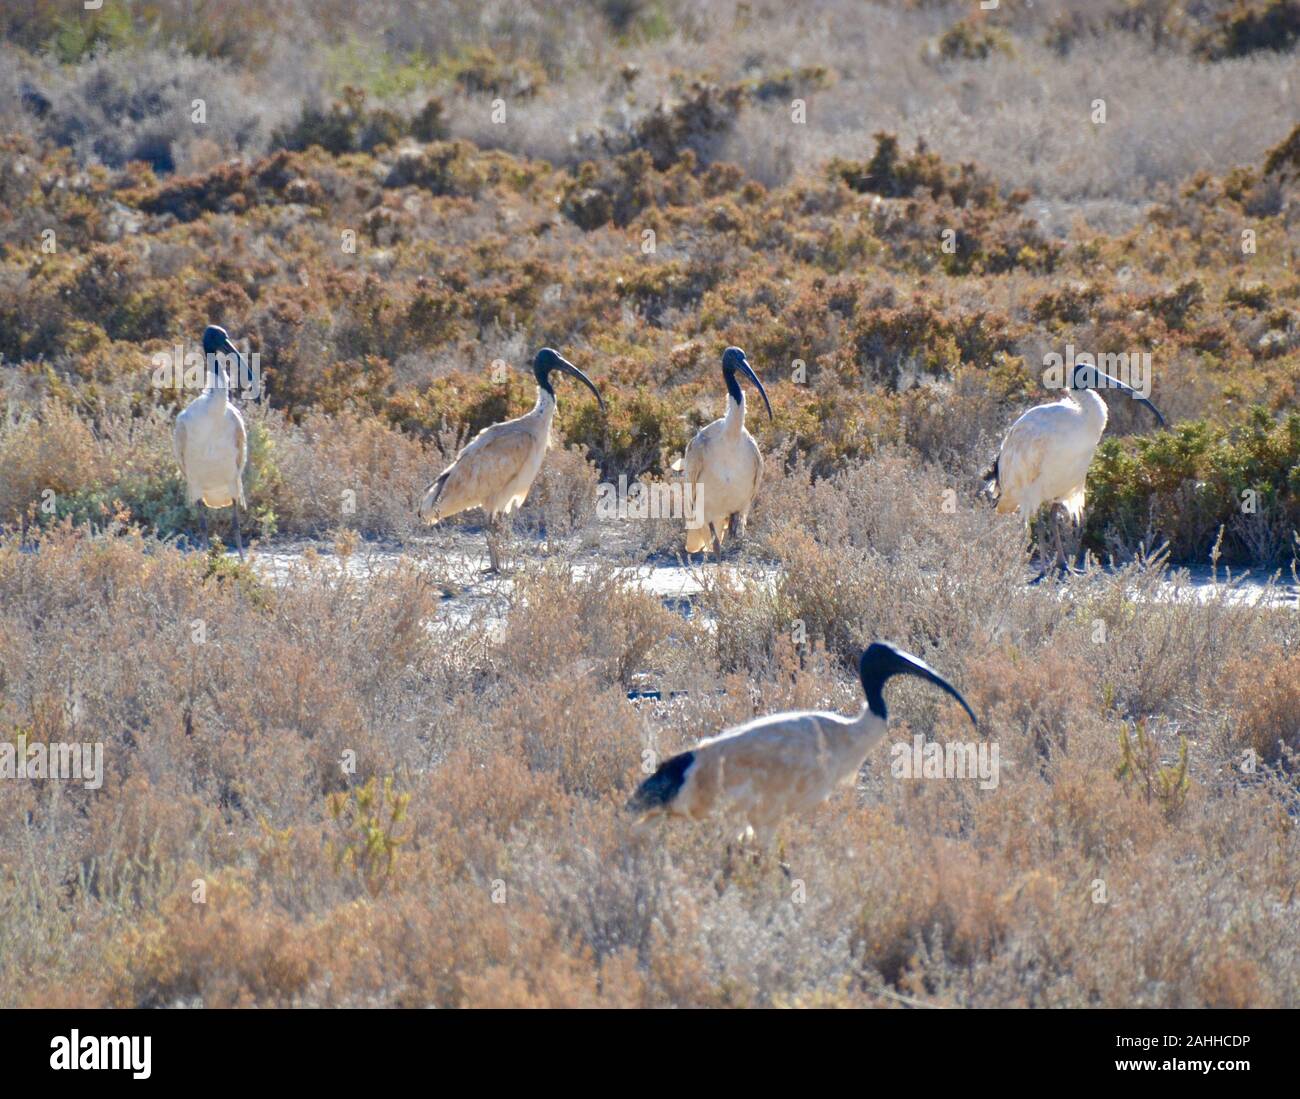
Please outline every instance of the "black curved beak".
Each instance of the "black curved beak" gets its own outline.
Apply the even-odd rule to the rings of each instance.
[[[1166,422],[1162,414],[1150,400],[1140,395],[1131,387],[1119,380],[1093,368],[1095,376],[1105,382],[1107,387],[1116,388],[1148,407],[1156,417],[1160,425],[1164,426]]]
[[[602,413],[606,411],[602,397],[591,379],[575,366],[563,358],[556,356],[557,361],[554,368],[571,375],[582,382],[595,396]]]
[[[881,717],[885,715],[882,691],[885,682],[892,676],[898,674],[912,675],[930,682],[950,695],[963,707],[974,725],[978,728],[978,721],[973,711],[959,691],[927,664],[914,656],[886,643],[875,642],[865,650],[861,659],[860,672],[863,685],[871,711]]]
[[[773,420],[774,418],[768,397],[762,383],[752,368],[747,359],[741,361],[740,367],[746,375],[755,385],[763,399],[769,415],[769,420]]]
[[[239,380],[242,381],[248,374],[244,359],[231,340],[227,338],[224,345],[224,352],[229,354],[235,358],[239,365],[241,376]],[[233,385],[229,388],[239,388]]]

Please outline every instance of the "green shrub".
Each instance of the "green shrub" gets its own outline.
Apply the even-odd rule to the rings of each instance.
[[[54,521],[69,518],[76,524],[88,523],[101,527],[113,519],[132,522],[147,530],[156,531],[161,537],[187,531],[194,526],[193,511],[186,506],[184,486],[178,476],[154,474],[128,474],[113,483],[93,486],[58,498]]]
[[[1259,546],[1252,541],[1252,526],[1265,521],[1274,525],[1285,545],[1291,532],[1300,530],[1300,412],[1277,421],[1263,408],[1255,408],[1247,424],[1237,430],[1200,421],[1183,422],[1166,431],[1132,440],[1103,439],[1089,474],[1086,533],[1089,544],[1098,551],[1119,547],[1131,550],[1151,533],[1159,540],[1168,540],[1174,560],[1206,563],[1222,529],[1223,537],[1220,551],[1225,564],[1244,564],[1259,559]]]

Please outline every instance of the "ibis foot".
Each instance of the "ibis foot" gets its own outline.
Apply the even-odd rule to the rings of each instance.
[[[1073,577],[1085,575],[1084,571],[1063,563],[1056,563],[1049,567],[1043,567],[1035,577],[1028,582],[1028,586],[1035,586],[1048,579],[1060,582],[1064,582]]]

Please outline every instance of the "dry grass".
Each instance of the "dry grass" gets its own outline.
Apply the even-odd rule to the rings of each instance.
[[[273,585],[122,531],[48,530],[29,553],[12,536],[0,544],[0,722],[36,741],[104,741],[107,777],[97,793],[57,781],[10,782],[0,832],[0,1001],[7,1004],[652,1005],[880,1004],[885,992],[959,1005],[1287,1005],[1300,994],[1294,932],[1300,848],[1293,822],[1295,745],[1295,614],[1214,600],[1156,603],[1150,575],[1097,576],[1064,592],[1024,588],[1016,547],[983,510],[935,506],[941,476],[884,454],[813,486],[793,475],[772,494],[755,546],[779,565],[774,584],[726,571],[685,621],[599,567],[581,577],[559,560],[525,565],[509,598],[452,615],[425,571],[406,564],[376,580],[349,576],[308,555],[290,582]],[[667,753],[730,722],[786,707],[859,705],[845,657],[877,635],[920,651],[961,686],[1002,755],[1000,787],[892,778],[884,748],[870,759],[859,784],[781,832],[801,898],[772,862],[726,866],[722,833],[705,826],[632,829],[622,809],[646,748]],[[902,682],[892,687],[893,741],[968,736],[951,705]],[[662,702],[627,700],[632,679],[687,692]],[[1122,777],[1121,731],[1141,728],[1146,751]],[[1183,738],[1189,746],[1186,788],[1160,783]],[[1254,773],[1241,770],[1245,746],[1260,754]],[[890,494],[893,512],[873,507],[872,492]],[[190,642],[201,617],[207,642]]]
[[[1300,157],[1293,41],[1253,42],[1239,2],[1004,0],[987,18],[964,2],[687,3],[683,0],[478,0],[287,3],[149,1],[71,17],[57,0],[24,0],[0,17],[0,744],[102,743],[104,784],[0,778],[0,1006],[896,1006],[1289,1006],[1299,1003],[1300,627],[1293,607],[1196,592],[1154,553],[1294,569],[1300,441],[1300,285],[1294,273]],[[1000,783],[894,778],[889,744],[972,736],[952,702],[910,680],[890,684],[892,731],[850,788],[780,831],[792,881],[772,857],[728,859],[723,824],[634,827],[622,808],[647,762],[763,712],[861,706],[852,658],[877,637],[918,652],[961,688],[1001,756]],[[1156,397],[1172,426],[1157,434],[1118,402],[1090,475],[1088,545],[1129,565],[1027,588],[1023,529],[977,500],[978,475],[1013,417],[1042,395],[1039,363],[1065,346],[1156,352]],[[745,345],[771,393],[776,422],[749,416],[767,462],[748,537],[685,606],[647,593],[628,573],[679,551],[679,520],[608,521],[593,509],[598,483],[660,483],[693,432],[721,411],[716,355],[729,342]],[[192,525],[170,447],[178,394],[152,387],[153,356],[219,321],[265,362],[268,401],[248,405],[251,564],[187,551]],[[478,514],[421,529],[414,503],[468,435],[534,400],[524,363],[539,345],[557,345],[599,381],[609,412],[566,385],[544,471],[514,522],[510,585],[480,583]],[[306,551],[272,559],[286,535]]]
[[[186,172],[207,167],[223,156],[265,152],[279,128],[304,106],[321,105],[349,83],[400,112],[432,93],[444,97],[450,132],[480,144],[561,164],[574,163],[589,135],[628,124],[680,89],[683,73],[723,82],[750,81],[760,95],[717,152],[770,186],[811,171],[832,156],[860,157],[879,129],[924,139],[948,159],[983,159],[1006,186],[1032,186],[1052,224],[1065,230],[1077,212],[1113,225],[1133,220],[1137,205],[1197,171],[1254,160],[1286,134],[1298,109],[1289,56],[1266,49],[1207,65],[1196,46],[1233,3],[1199,4],[1191,14],[1174,4],[1007,3],[984,22],[1008,34],[1013,47],[977,60],[939,58],[938,37],[971,14],[969,3],[817,1],[790,13],[779,5],[656,3],[565,5],[539,0],[507,5],[447,4],[435,19],[408,0],[388,0],[357,20],[347,4],[280,5],[272,13],[239,1],[196,14],[181,4],[144,4],[135,28],[120,27],[94,41],[120,48],[68,70],[8,47],[1,121],[7,130],[37,133],[74,148],[85,161],[119,165],[134,157]],[[76,24],[50,3],[5,29],[25,47],[48,43],[40,28]],[[195,95],[213,101],[213,119],[198,132],[187,119]],[[75,59],[86,46],[74,35],[63,34],[52,53]],[[1103,127],[1089,119],[1093,98],[1106,98],[1111,116]],[[809,103],[806,123],[791,126],[790,101],[798,95]],[[47,105],[39,114],[23,109],[22,90],[34,90]],[[510,102],[506,122],[493,121],[492,102],[502,95]],[[488,77],[466,78],[486,49]],[[539,73],[523,85],[509,78],[522,69]],[[827,74],[814,80],[798,76],[815,68]]]

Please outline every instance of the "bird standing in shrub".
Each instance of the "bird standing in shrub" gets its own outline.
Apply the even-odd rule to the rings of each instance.
[[[1165,420],[1153,403],[1125,384],[1085,362],[1073,366],[1067,374],[1068,390],[1061,400],[1036,406],[1024,413],[1010,428],[991,467],[982,475],[999,514],[1020,513],[1032,534],[1041,507],[1050,506],[1049,519],[1054,521],[1058,504],[1076,525],[1082,522],[1087,472],[1108,421],[1108,408],[1093,389],[1099,382],[1132,396],[1150,409],[1162,426]],[[1055,548],[1052,567],[1069,572],[1058,523],[1054,522]],[[1049,569],[1043,523],[1038,524],[1037,542],[1042,579]]]
[[[682,472],[689,490],[686,553],[704,552],[711,541],[717,561],[721,561],[721,541],[717,527],[727,520],[727,535],[737,538],[742,535],[762,477],[763,459],[757,444],[745,427],[745,399],[736,374],[743,373],[757,387],[772,420],[772,410],[763,386],[740,347],[728,347],[722,356],[722,372],[728,395],[725,415],[701,429],[689,443],[682,458],[673,464],[672,469]]]
[[[209,544],[205,508],[233,507],[234,534],[239,557],[244,559],[238,509],[246,505],[242,479],[247,459],[247,435],[242,417],[229,398],[231,384],[222,359],[225,354],[233,355],[242,365],[243,361],[224,328],[210,324],[204,331],[202,341],[208,381],[205,391],[177,416],[173,438],[174,452],[186,485],[187,502],[191,507],[199,503],[199,519],[205,547]]]
[[[761,844],[767,831],[786,815],[810,810],[830,795],[838,785],[853,780],[872,748],[884,737],[888,720],[882,689],[889,678],[899,674],[913,675],[936,685],[957,700],[975,723],[975,715],[958,690],[924,662],[888,643],[874,642],[861,654],[858,671],[867,702],[855,717],[816,711],[788,712],[762,717],[699,743],[695,748],[668,759],[638,787],[626,807],[645,818],[662,814],[699,819],[718,813],[741,826]]]
[[[590,378],[551,348],[542,348],[535,357],[532,370],[538,385],[537,404],[526,415],[486,427],[467,445],[424,493],[418,509],[419,518],[431,523],[477,506],[488,514],[487,539],[491,573],[501,572],[496,537],[500,516],[509,514],[523,503],[541,467],[550,439],[550,431],[556,408],[556,398],[550,374],[557,370],[577,378],[593,392],[603,413],[605,407],[600,394]]]

